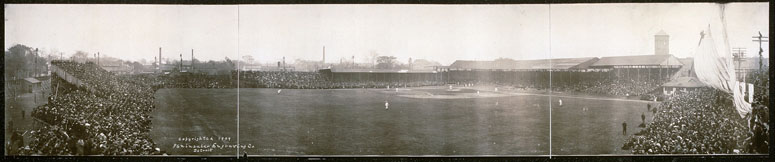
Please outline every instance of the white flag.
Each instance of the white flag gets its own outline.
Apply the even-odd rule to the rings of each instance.
[[[728,50],[726,40],[721,41],[726,43],[720,43],[721,48],[718,49],[711,33],[710,25],[707,30],[703,31],[703,35],[695,52],[694,63],[694,68],[698,78],[702,82],[716,89],[732,94],[734,99],[734,104],[740,116],[743,117],[751,111],[751,105],[744,100],[744,95],[740,86],[737,86],[736,75],[734,69],[733,58]]]

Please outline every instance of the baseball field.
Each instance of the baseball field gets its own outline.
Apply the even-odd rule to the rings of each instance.
[[[533,94],[465,88],[431,87],[427,88],[314,90],[273,89],[162,89],[155,94],[157,107],[153,113],[152,138],[162,150],[174,155],[233,155],[246,153],[252,155],[550,155],[577,155],[628,154],[627,150],[619,149],[626,138],[622,133],[622,121],[628,124],[627,135],[637,132],[643,113],[649,122],[652,114],[646,111],[647,102],[641,101],[589,96]],[[559,100],[563,100],[563,105],[559,107]]]

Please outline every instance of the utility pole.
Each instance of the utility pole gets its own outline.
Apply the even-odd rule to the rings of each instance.
[[[754,39],[751,41],[756,42],[760,43],[759,44],[759,66],[758,70],[759,72],[757,78],[761,78],[759,77],[762,76],[761,72],[763,67],[762,58],[763,60],[762,53],[763,53],[762,44],[764,42],[768,42],[768,37],[763,36],[761,32],[759,31],[757,37],[756,35],[752,37]],[[754,85],[760,84],[758,82],[758,79],[754,79]]]
[[[34,75],[32,76],[36,77],[38,73],[38,68],[37,70],[38,62],[38,48],[36,48],[35,51],[34,70]]]
[[[768,42],[768,37],[763,36],[759,30],[758,36],[754,36],[751,38],[754,38],[753,42],[758,42],[759,44],[759,70],[761,70],[763,65],[762,62],[762,55],[763,51],[762,46],[762,42]]]
[[[162,65],[161,66],[162,62],[162,47],[159,47],[159,52],[157,67],[158,72],[161,73],[162,71],[162,67],[161,69]]]
[[[741,67],[741,62],[745,60],[746,54],[746,49],[744,48],[733,48],[732,51],[734,61],[737,62],[737,67],[736,65],[735,71],[739,74],[746,74],[745,70],[746,68]],[[745,82],[745,75],[741,75],[737,77],[742,77],[743,82]]]

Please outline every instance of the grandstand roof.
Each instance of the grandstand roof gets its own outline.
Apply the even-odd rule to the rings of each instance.
[[[436,73],[436,71],[432,70],[408,70],[388,69],[342,69],[334,68],[330,71],[337,73]]]
[[[450,65],[449,68],[453,68],[472,69],[494,69],[494,65],[495,61],[481,61],[461,60],[457,60]]]
[[[478,61],[460,60],[456,61],[448,67],[450,68],[463,69],[481,69],[526,70],[538,70],[559,69],[563,70],[572,69],[583,69],[587,68],[599,59],[595,57],[585,57],[583,58],[568,58],[552,59],[530,60],[517,60],[501,59],[493,61]]]
[[[700,79],[698,79],[694,77],[681,77],[676,79],[670,81],[670,82],[663,84],[664,87],[673,87],[690,88],[703,87],[706,85],[698,80]]]
[[[29,83],[36,84],[36,83],[40,83],[40,81],[32,77],[28,77],[30,78],[24,78],[25,81]]]
[[[596,67],[617,66],[670,66],[679,65],[677,66],[683,65],[677,58],[672,55],[639,55],[635,56],[621,56],[605,57],[601,58],[596,62],[589,67]]]
[[[694,60],[692,57],[688,57],[687,58],[683,58],[677,59],[684,65],[692,65]]]
[[[587,57],[583,58],[567,58],[551,59],[535,60],[531,60],[517,61],[517,63],[521,65],[516,69],[559,69],[563,70],[572,69],[585,69],[594,63],[599,59],[595,57]],[[524,65],[530,65],[528,67]]]

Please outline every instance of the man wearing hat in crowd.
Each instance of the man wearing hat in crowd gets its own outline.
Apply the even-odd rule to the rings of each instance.
[[[85,155],[85,150],[84,152],[85,144],[85,143],[83,139],[81,138],[80,137],[77,141],[76,150],[76,155]]]

